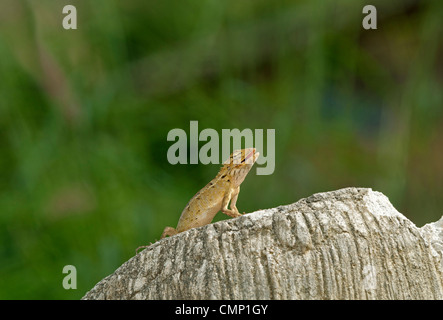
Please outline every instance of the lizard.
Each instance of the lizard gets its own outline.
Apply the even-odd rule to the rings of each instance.
[[[212,180],[192,197],[183,210],[180,217],[176,228],[166,227],[161,236],[161,240],[167,236],[172,236],[190,229],[203,226],[211,223],[216,214],[220,211],[225,214],[233,218],[241,216],[236,206],[237,201],[240,190],[240,186],[259,156],[259,152],[253,147],[234,151],[224,163],[216,177]],[[137,248],[136,252],[141,248],[147,247],[145,246]],[[230,209],[227,208],[230,203]]]
[[[210,223],[219,211],[233,218],[241,216],[236,206],[241,184],[257,159],[259,155],[255,148],[246,148],[248,149],[235,150],[225,162],[215,178],[193,196],[184,209],[180,217],[178,224],[176,228],[166,227],[163,232],[161,238],[174,235],[190,229],[206,225]],[[230,201],[230,209],[227,208]]]

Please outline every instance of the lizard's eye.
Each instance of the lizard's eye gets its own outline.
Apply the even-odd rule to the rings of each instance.
[[[246,159],[244,150],[236,150],[231,154],[229,158],[225,163],[226,164],[233,164],[237,165],[245,162]]]
[[[241,153],[235,153],[234,155],[233,153],[232,162],[232,163],[237,164],[242,162],[242,158],[243,158]]]

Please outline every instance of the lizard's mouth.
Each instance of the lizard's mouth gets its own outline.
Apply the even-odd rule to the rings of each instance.
[[[250,151],[242,161],[242,163],[247,163],[247,160],[252,157],[252,156],[256,154],[257,157],[258,155],[259,153],[255,151],[257,149],[253,148],[252,151]],[[254,157],[254,161],[255,159],[256,157]]]

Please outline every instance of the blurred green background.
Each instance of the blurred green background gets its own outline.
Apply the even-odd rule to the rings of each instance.
[[[199,120],[199,129],[276,129],[276,167],[273,175],[257,176],[254,170],[244,182],[238,203],[239,210],[247,212],[292,203],[311,194],[350,186],[370,187],[387,195],[396,208],[419,226],[439,219],[443,212],[443,1],[371,1],[377,8],[378,30],[364,30],[362,26],[364,1],[349,0],[271,1],[230,1],[54,0],[2,0],[0,8],[0,299],[77,299],[133,255],[136,247],[156,241],[166,225],[175,226],[186,202],[218,172],[219,165],[170,165],[165,156],[172,143],[165,140],[170,129],[181,128],[188,132],[190,120]],[[67,3],[77,7],[78,30],[64,30],[62,9]],[[77,290],[65,290],[62,286],[64,265],[74,265],[77,269]],[[226,219],[219,213],[215,220]]]

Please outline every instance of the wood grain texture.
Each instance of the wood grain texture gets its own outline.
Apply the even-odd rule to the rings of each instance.
[[[226,220],[184,232],[157,242],[132,258],[90,290],[82,299],[443,299],[443,219],[419,228],[395,209],[384,194],[364,188],[347,188],[335,191],[315,194],[293,204],[254,212],[235,219]]]

